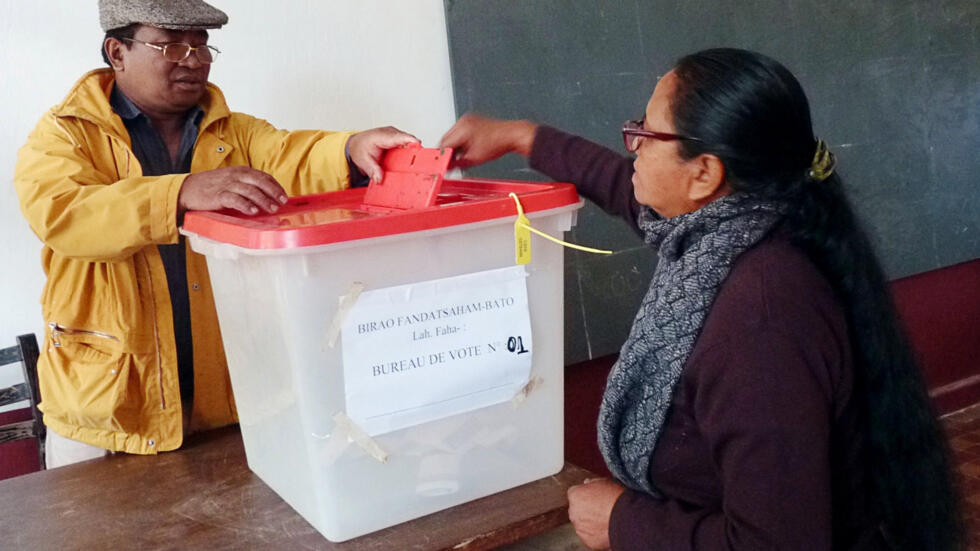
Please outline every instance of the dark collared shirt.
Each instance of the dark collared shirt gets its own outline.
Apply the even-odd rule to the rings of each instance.
[[[141,165],[144,176],[190,173],[193,152],[204,111],[200,106],[196,106],[187,112],[177,157],[174,161],[161,136],[153,126],[149,118],[127,97],[115,86],[110,97],[110,104],[115,112],[121,117],[131,139],[133,152]],[[185,238],[181,235],[178,243],[158,245],[166,273],[172,307],[181,397],[189,408],[193,395],[193,348],[186,268]]]

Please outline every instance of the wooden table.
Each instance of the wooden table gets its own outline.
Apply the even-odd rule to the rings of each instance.
[[[119,455],[0,481],[0,547],[11,549],[199,549],[443,550],[468,551],[490,549],[541,533],[567,522],[566,489],[592,475],[589,471],[569,464],[557,475],[342,543],[329,542],[248,469],[238,427],[230,427],[188,437],[182,450],[153,456]]]

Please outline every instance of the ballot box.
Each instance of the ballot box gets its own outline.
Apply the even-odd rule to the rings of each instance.
[[[443,180],[441,172],[407,174],[423,186],[394,186],[398,173],[389,162],[383,188],[360,188],[290,199],[277,213],[248,216],[227,212],[188,212],[183,228],[193,250],[206,256],[249,467],[330,541],[342,541],[554,474],[563,467],[563,248],[515,226],[520,209],[533,228],[558,238],[571,228],[582,202],[570,184],[477,180]],[[415,197],[397,196],[408,189]]]

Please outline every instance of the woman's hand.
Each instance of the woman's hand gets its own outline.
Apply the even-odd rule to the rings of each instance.
[[[591,549],[600,550],[609,549],[610,545],[609,534],[609,526],[612,510],[617,500],[625,490],[624,486],[609,478],[599,478],[597,479],[587,479],[583,484],[569,488],[567,493],[569,502],[569,518],[575,529],[576,533],[586,546]]]
[[[526,156],[530,155],[537,126],[527,121],[509,121],[492,119],[472,114],[465,114],[458,121],[441,139],[440,147],[450,147],[454,149],[453,167],[465,168],[494,160],[507,153],[516,153]]]

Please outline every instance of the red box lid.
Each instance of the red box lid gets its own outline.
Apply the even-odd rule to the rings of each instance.
[[[212,211],[192,211],[185,214],[183,230],[212,240],[251,249],[284,249],[319,245],[447,227],[507,217],[517,217],[515,201],[507,195],[512,192],[517,194],[526,214],[576,204],[580,200],[573,184],[561,183],[535,183],[516,181],[465,179],[461,180],[444,180],[433,206],[410,210],[384,209],[364,204],[367,187],[292,198],[274,214],[245,215],[234,210]]]

